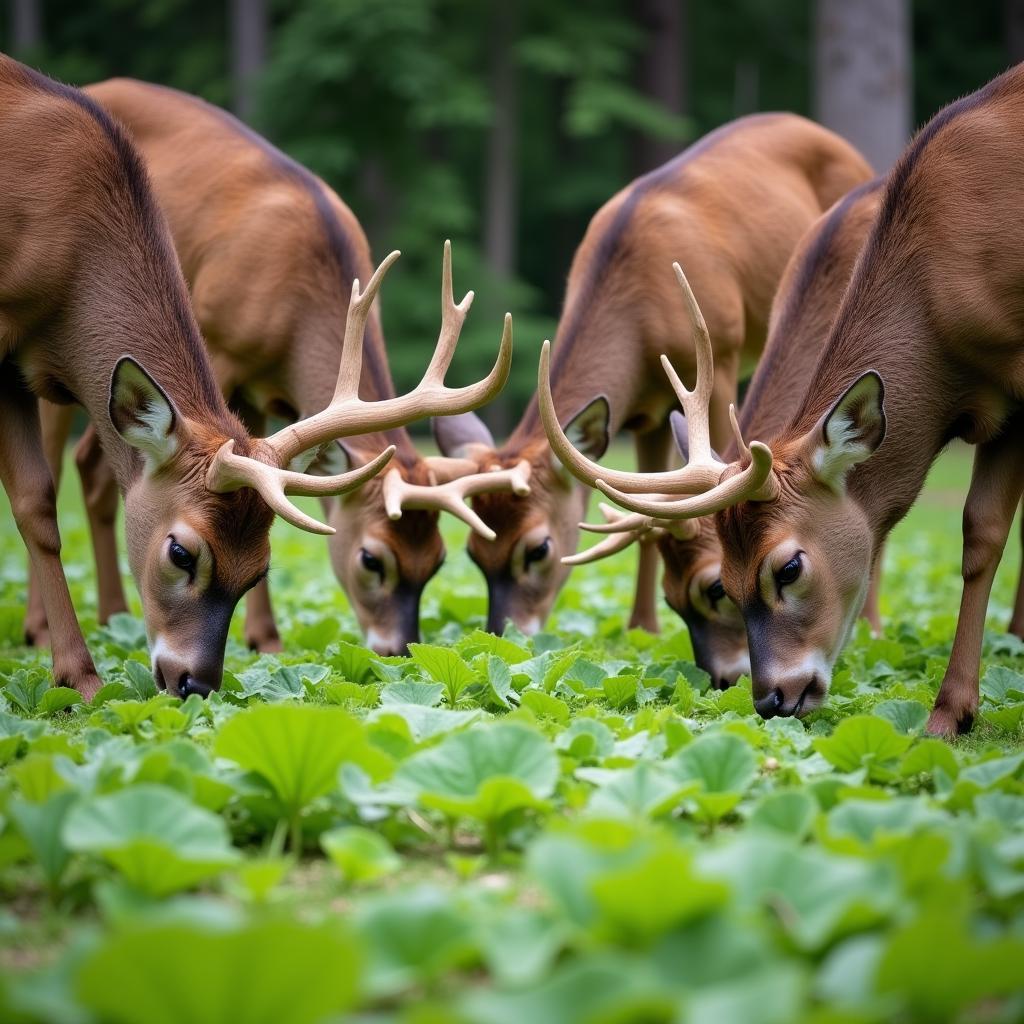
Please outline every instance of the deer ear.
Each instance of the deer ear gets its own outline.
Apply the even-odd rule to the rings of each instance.
[[[689,462],[689,441],[688,422],[684,414],[678,410],[673,410],[670,415],[670,424],[674,440],[678,450],[683,459],[684,464]],[[720,461],[724,461],[717,454],[712,448],[712,456]]]
[[[610,405],[606,396],[601,395],[586,405],[565,424],[564,432],[575,447],[592,460],[600,459],[607,450],[609,443]]]
[[[609,446],[610,405],[606,396],[600,395],[582,408],[564,424],[563,429],[570,443],[590,459],[597,460],[601,458]],[[577,482],[552,451],[551,456],[552,468],[568,486]]]
[[[147,473],[152,474],[161,468],[178,450],[183,439],[184,428],[173,404],[165,392],[139,363],[129,357],[122,357],[116,365],[112,375],[108,410],[114,428],[125,442],[143,454]]]
[[[471,458],[473,446],[482,446],[492,450],[496,448],[492,434],[482,420],[473,411],[457,415],[433,418],[431,422],[434,437],[442,456],[453,458]]]
[[[842,490],[849,471],[875,452],[885,438],[884,384],[877,371],[871,370],[861,376],[838,400],[813,429],[810,436],[811,460],[812,471],[817,479],[836,490]]]

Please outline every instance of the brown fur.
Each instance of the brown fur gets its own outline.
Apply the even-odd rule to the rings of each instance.
[[[100,685],[72,611],[60,563],[53,490],[38,424],[36,397],[84,404],[100,434],[121,490],[126,494],[129,556],[142,594],[149,636],[174,645],[174,666],[157,658],[154,668],[172,690],[188,675],[209,689],[219,685],[227,621],[240,594],[266,566],[270,510],[250,494],[210,495],[204,484],[210,453],[232,437],[239,452],[260,456],[241,424],[227,409],[212,374],[165,225],[141,161],[126,135],[100,108],[78,91],[58,84],[0,56],[0,215],[6,228],[0,235],[0,359],[3,363],[0,442],[0,474],[27,545],[52,634],[55,677],[90,696]],[[141,456],[118,433],[108,412],[115,364],[128,353],[157,380],[175,410],[176,454],[151,474],[144,471]],[[167,530],[186,520],[202,551],[203,584],[183,590],[181,573],[167,563]]]
[[[746,437],[770,442],[784,426],[794,398],[805,392],[856,262],[880,207],[882,182],[878,178],[851,191],[812,225],[789,260],[772,307],[768,340],[740,412],[741,429]],[[712,516],[698,520],[699,534],[692,540],[678,540],[667,534],[658,543],[664,562],[663,588],[668,604],[687,622],[694,645],[695,659],[718,686],[727,686],[749,669],[746,629],[735,605],[727,596],[714,602],[707,592],[721,577],[722,551]],[[723,454],[732,459],[737,455],[732,442]],[[865,610],[874,618],[874,608]]]
[[[1024,109],[1024,69],[1021,65],[937,115],[908,148],[888,180],[881,213],[862,254],[801,407],[772,444],[784,493],[776,504],[744,504],[719,516],[725,584],[760,637],[762,672],[754,665],[755,692],[766,693],[779,686],[788,702],[803,681],[785,644],[802,607],[813,606],[817,618],[828,621],[827,634],[808,641],[827,662],[843,644],[842,626],[866,581],[882,540],[914,502],[935,455],[956,435],[978,445],[974,477],[965,509],[964,593],[953,653],[928,728],[944,736],[969,727],[977,706],[981,640],[990,585],[1024,482],[1024,467],[1019,451],[1020,404],[1024,389],[1024,239],[1017,230],[1023,145],[1018,128]],[[845,488],[821,488],[812,466],[826,415],[846,389],[868,369],[875,369],[885,383],[885,438],[875,453],[850,471]],[[808,578],[800,601],[777,600],[759,607],[755,596],[773,548],[787,543],[808,549]]]
[[[767,114],[740,119],[712,133],[661,168],[632,183],[597,211],[573,260],[553,358],[553,397],[561,414],[568,416],[602,393],[611,401],[610,434],[634,430],[641,470],[666,469],[670,453],[667,419],[676,399],[657,360],[663,352],[671,358],[685,381],[695,376],[695,348],[686,331],[672,261],[681,263],[704,313],[715,349],[716,381],[710,419],[714,444],[724,448],[729,436],[728,413],[742,368],[755,363],[764,341],[772,297],[791,252],[810,223],[842,195],[872,174],[853,147],[825,129],[792,114]],[[491,608],[491,621],[543,621],[567,573],[561,568],[536,565],[531,575],[516,576],[512,569],[527,524],[552,536],[551,562],[575,550],[585,497],[579,488],[553,483],[557,475],[533,400],[509,441],[497,452],[484,456],[507,466],[529,457],[535,494],[528,498],[487,499],[487,511],[493,523],[511,521],[492,546],[470,538],[469,552],[490,578],[505,577],[504,607]],[[653,548],[643,554],[632,623],[656,629]],[[532,509],[511,514],[497,511],[502,502]]]
[[[317,413],[328,404],[333,394],[352,282],[357,276],[364,286],[374,270],[368,243],[355,215],[326,184],[221,109],[177,91],[128,79],[115,79],[88,87],[85,91],[126,126],[143,155],[170,228],[221,390],[236,406],[251,410],[251,428],[256,429],[271,411],[293,419]],[[444,554],[435,514],[407,511],[397,523],[386,519],[378,482],[333,503],[329,518],[337,533],[329,541],[331,559],[364,631],[371,631],[381,653],[402,653],[408,641],[418,639],[418,597],[439,567]],[[390,442],[399,448],[394,464],[410,482],[426,483],[426,470],[405,429],[351,439],[344,446],[357,463],[367,461]],[[394,396],[378,312],[373,312],[367,325],[360,396],[370,401]],[[245,634],[253,646],[273,650],[281,646],[265,586],[251,598]],[[397,571],[385,582],[361,567],[361,549],[379,550]]]

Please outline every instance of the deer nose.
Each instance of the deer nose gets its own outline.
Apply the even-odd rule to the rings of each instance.
[[[190,675],[185,674],[179,679],[178,686],[179,694],[183,700],[192,694],[196,694],[205,699],[215,688],[211,685],[201,681]]]
[[[782,692],[779,688],[775,688],[766,696],[754,702],[755,711],[764,719],[770,719],[782,713],[782,709],[784,702],[784,698]]]

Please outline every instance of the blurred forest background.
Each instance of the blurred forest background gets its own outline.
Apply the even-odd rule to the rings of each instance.
[[[976,88],[1024,55],[1024,0],[409,0],[5,0],[0,47],[63,81],[79,84],[123,74],[178,87],[231,109],[329,182],[360,216],[378,256],[399,247],[405,255],[383,292],[383,312],[393,369],[400,388],[416,380],[437,334],[441,242],[453,238],[457,289],[478,292],[455,375],[482,371],[494,353],[505,308],[515,314],[517,355],[514,382],[489,418],[499,431],[514,422],[532,390],[539,342],[554,333],[569,262],[594,210],[632,178],[660,164],[698,137],[729,119],[758,110],[789,110],[812,116],[852,138],[881,170],[895,158],[911,131],[949,101]]]

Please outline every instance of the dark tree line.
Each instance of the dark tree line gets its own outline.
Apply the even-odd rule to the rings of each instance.
[[[465,372],[478,371],[493,353],[501,312],[516,311],[517,369],[510,406],[517,408],[532,384],[538,342],[552,333],[570,258],[594,209],[633,177],[669,158],[691,139],[742,113],[782,108],[815,116],[848,135],[880,166],[892,161],[915,124],[1024,56],[1024,0],[732,0],[596,0],[570,5],[538,0],[229,0],[215,4],[198,0],[9,0],[0,45],[58,77],[77,84],[121,73],[173,85],[234,109],[283,148],[326,178],[359,214],[379,254],[398,246],[406,255],[388,287],[383,310],[390,343],[410,356],[394,362],[400,384],[430,346],[436,327],[441,241],[453,237],[458,286],[478,291],[477,307],[465,331]]]

